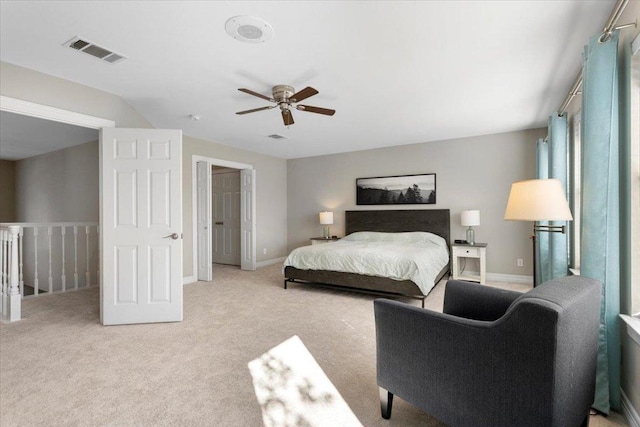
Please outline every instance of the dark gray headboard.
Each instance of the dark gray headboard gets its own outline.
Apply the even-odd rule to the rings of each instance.
[[[433,233],[442,237],[446,240],[448,247],[450,244],[450,213],[449,209],[435,209],[431,210],[367,210],[345,211],[345,229],[346,235],[354,232],[363,231],[396,232],[425,231]]]

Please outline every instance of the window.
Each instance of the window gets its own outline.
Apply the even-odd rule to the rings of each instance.
[[[640,35],[632,42],[631,86],[630,103],[631,110],[630,113],[631,121],[630,126],[631,134],[630,138],[631,172],[631,250],[631,314],[640,315],[640,76]]]
[[[570,194],[571,208],[574,219],[570,224],[569,236],[570,256],[570,265],[572,269],[580,270],[580,240],[581,236],[580,232],[581,222],[580,224],[581,204],[581,113],[579,110],[573,117],[571,125],[572,129],[571,133],[572,137],[570,144],[569,157]]]

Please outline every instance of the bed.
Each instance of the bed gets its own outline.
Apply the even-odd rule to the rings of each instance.
[[[435,278],[425,291],[414,280],[399,280],[375,275],[318,269],[305,269],[290,265],[285,260],[284,273],[284,289],[291,283],[297,283],[327,286],[338,289],[361,292],[390,297],[407,297],[420,300],[424,308],[424,300],[430,289],[449,272],[450,224],[450,213],[448,209],[439,209],[435,210],[369,210],[345,211],[345,236],[360,232],[368,231],[390,233],[425,232],[432,233],[442,238],[445,243],[447,254],[447,263],[435,274]],[[332,247],[338,247],[338,242],[313,246],[322,247],[324,251]]]

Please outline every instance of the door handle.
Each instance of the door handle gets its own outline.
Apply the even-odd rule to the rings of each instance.
[[[219,222],[215,222],[216,225],[221,225],[225,224],[221,221]]]
[[[179,237],[180,237],[178,233],[173,233],[167,236],[164,236],[164,238],[171,238],[175,240],[179,239]]]

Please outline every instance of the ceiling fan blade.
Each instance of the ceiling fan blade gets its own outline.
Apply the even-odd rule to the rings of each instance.
[[[301,111],[305,111],[310,112],[331,116],[335,114],[335,110],[318,107],[303,105],[297,105],[296,108],[297,109]]]
[[[278,105],[273,105],[275,106],[268,106],[254,109],[237,112],[236,113],[237,115],[241,115],[255,112],[260,111],[271,109],[276,107]]]
[[[317,90],[311,87],[307,87],[292,95],[290,98],[291,102],[299,102],[307,98],[317,94],[319,93]]]
[[[294,124],[294,120],[292,114],[290,110],[283,110],[282,113],[282,115],[285,126],[293,125]]]
[[[264,99],[271,102],[275,102],[275,100],[271,98],[261,94],[245,88],[239,88],[238,90],[245,93]]]

